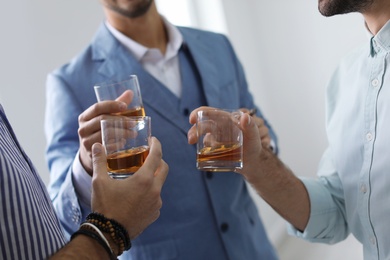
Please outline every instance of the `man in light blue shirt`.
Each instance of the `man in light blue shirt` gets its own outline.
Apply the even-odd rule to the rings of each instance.
[[[390,59],[390,1],[372,0],[339,1],[335,0],[319,0],[319,10],[324,16],[353,12],[359,12],[363,14],[370,37],[368,43],[347,55],[334,74],[329,84],[327,95],[327,133],[329,145],[321,161],[317,179],[299,179],[267,149],[261,149],[255,125],[246,114],[241,121],[245,135],[244,168],[241,172],[263,198],[283,217],[292,224],[289,228],[290,233],[309,241],[332,244],[344,240],[351,232],[363,245],[365,259],[390,259],[390,110],[390,76],[388,71]],[[188,135],[190,144],[194,142],[196,138],[192,129]],[[196,113],[191,113],[190,122],[194,124]]]

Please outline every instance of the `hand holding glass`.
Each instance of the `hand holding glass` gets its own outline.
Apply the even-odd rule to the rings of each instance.
[[[126,111],[119,114],[125,116],[145,116],[145,112],[142,100],[140,88],[137,76],[135,75],[130,75],[130,78],[126,80],[118,82],[108,82],[94,85],[95,92],[98,102],[110,100],[115,100],[127,91],[131,91],[133,96],[131,101]]]
[[[143,164],[149,152],[149,146],[148,142],[151,135],[151,120],[149,116],[141,117],[113,116],[101,120],[101,124],[102,142],[106,150],[107,156],[107,164],[108,174],[115,179],[124,179],[136,172]]]
[[[243,139],[242,132],[238,126],[240,118],[244,113],[238,110],[216,109],[208,109],[199,111],[198,110],[196,127],[198,136],[197,149],[197,168],[202,171],[225,172],[234,171],[238,169],[242,169],[243,163],[243,147],[242,149]]]

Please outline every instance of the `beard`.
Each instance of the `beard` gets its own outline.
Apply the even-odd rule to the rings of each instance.
[[[128,2],[123,4],[119,3],[120,4],[116,3],[119,1],[115,1],[115,4],[110,3],[106,3],[106,6],[110,9],[126,17],[131,18],[135,18],[139,17],[143,15],[148,11],[150,7],[153,2],[153,0],[141,0],[134,3],[130,3]]]
[[[372,4],[374,0],[319,0],[318,5],[319,12],[324,16],[328,16],[327,17],[340,14],[343,14],[355,12],[359,12],[361,13],[368,9]]]

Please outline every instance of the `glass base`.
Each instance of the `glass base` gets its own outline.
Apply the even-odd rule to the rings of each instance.
[[[121,180],[128,178],[129,176],[133,175],[133,173],[129,173],[123,174],[114,173],[114,174],[109,172],[108,174],[111,178]]]
[[[197,162],[196,166],[198,170],[202,171],[219,172],[233,172],[237,170],[242,169],[244,163],[240,162],[228,162],[228,163],[225,161],[221,162],[215,161],[204,161],[202,162]]]

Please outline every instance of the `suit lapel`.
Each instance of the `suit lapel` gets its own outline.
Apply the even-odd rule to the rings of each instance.
[[[188,48],[194,60],[196,66],[199,72],[203,89],[206,99],[208,106],[218,107],[222,106],[221,105],[218,98],[220,94],[220,89],[218,83],[219,74],[214,62],[212,61],[217,58],[214,57],[214,53],[210,51],[212,48],[208,48],[208,44],[207,39],[203,39],[199,37],[197,33],[193,30],[189,31],[184,28],[178,27],[183,36],[184,41]]]

